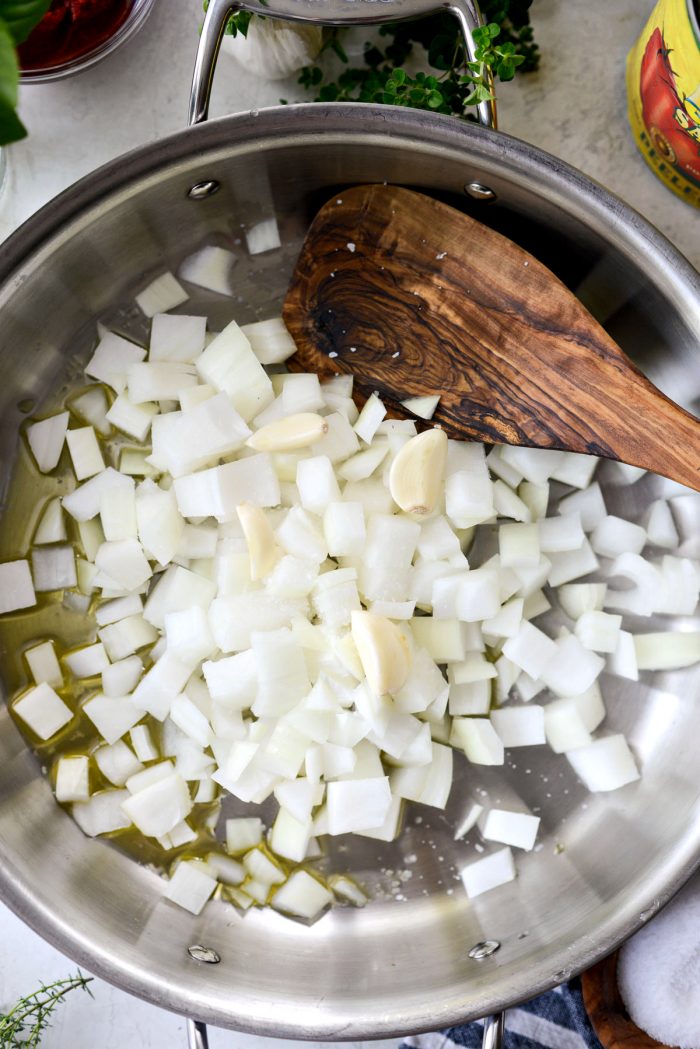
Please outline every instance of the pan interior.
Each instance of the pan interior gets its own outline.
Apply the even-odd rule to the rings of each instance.
[[[700,841],[700,798],[695,741],[700,730],[697,668],[627,681],[605,674],[601,682],[608,710],[605,730],[625,733],[642,768],[642,781],[609,795],[588,795],[563,759],[543,747],[512,751],[503,769],[477,768],[460,759],[447,811],[410,806],[403,835],[389,846],[364,839],[330,841],[330,868],[349,871],[372,893],[372,904],[361,910],[337,908],[310,929],[263,910],[241,916],[230,906],[213,901],[198,919],[163,901],[160,876],[106,842],[88,840],[54,802],[48,783],[4,708],[0,714],[0,892],[39,931],[86,965],[158,1004],[224,1025],[266,1034],[347,1039],[437,1028],[528,996],[582,968],[654,912],[692,870]],[[150,280],[205,244],[222,244],[237,252],[234,299],[195,293],[182,311],[207,314],[215,331],[233,317],[243,323],[277,314],[308,221],[319,204],[349,184],[388,180],[430,191],[506,233],[550,266],[579,295],[620,344],[665,391],[692,411],[700,391],[697,352],[700,296],[680,264],[673,282],[666,248],[651,240],[644,254],[632,216],[620,216],[599,191],[520,144],[486,132],[459,133],[437,118],[429,134],[406,118],[339,107],[309,117],[293,107],[288,115],[219,121],[182,145],[183,136],[137,155],[64,202],[62,225],[31,251],[15,241],[14,273],[0,288],[0,352],[5,380],[0,388],[0,438],[4,524],[0,531],[1,560],[26,555],[28,506],[37,493],[7,501],[20,453],[18,429],[30,401],[35,412],[57,404],[78,379],[96,339],[96,321],[143,340],[147,330],[132,297]],[[457,869],[477,856],[475,832],[456,843],[453,829],[474,800],[484,804],[524,803],[541,818],[540,848],[517,857],[517,881],[469,902],[462,891]],[[679,487],[650,475],[629,487],[606,464],[599,471],[609,512],[639,521],[652,499],[678,495]],[[28,615],[0,625],[6,693],[17,687],[18,649],[31,635]],[[244,229],[275,214],[282,234],[282,249],[250,259],[245,250]],[[684,556],[700,556],[699,496],[689,495],[676,506]],[[499,202],[489,208],[465,198],[462,186],[476,180],[496,188]],[[698,629],[694,619],[663,620],[634,621],[632,630]],[[222,962],[209,966],[191,959],[186,947],[198,943],[215,949]],[[205,178],[221,182],[218,194],[198,202],[186,190]],[[485,939],[499,942],[500,949],[481,962],[470,957],[470,947]],[[554,608],[551,624],[565,622]]]

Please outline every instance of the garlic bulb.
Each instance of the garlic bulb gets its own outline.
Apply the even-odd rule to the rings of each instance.
[[[243,68],[260,76],[272,80],[284,79],[314,61],[322,46],[322,26],[300,25],[277,19],[253,17],[250,22],[246,38],[240,33],[234,37],[228,35],[224,37],[223,47]]]

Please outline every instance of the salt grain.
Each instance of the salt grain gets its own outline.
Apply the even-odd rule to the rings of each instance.
[[[654,1038],[668,1045],[679,1046],[683,1049],[696,1049],[700,1044],[700,879],[697,875],[661,914],[622,947],[619,955],[617,976],[620,992],[630,1015],[636,1024]]]

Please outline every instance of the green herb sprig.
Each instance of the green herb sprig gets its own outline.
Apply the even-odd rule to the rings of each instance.
[[[442,13],[417,21],[388,24],[380,29],[380,45],[366,45],[362,66],[350,67],[343,45],[341,29],[330,32],[323,51],[332,51],[345,68],[334,76],[329,76],[324,64],[316,64],[301,71],[299,83],[308,90],[315,91],[315,101],[358,101],[406,106],[465,117],[481,102],[493,98],[493,80],[511,81],[517,72],[537,69],[539,53],[529,21],[530,0],[487,0],[481,7],[489,22],[474,32],[476,52],[471,62],[465,52],[458,22],[450,13]],[[427,64],[434,72],[409,73],[403,66],[421,48]]]
[[[79,970],[75,976],[66,978],[45,986],[18,1000],[16,1004],[4,1015],[0,1014],[0,1049],[36,1049],[40,1044],[42,1035],[50,1025],[55,1010],[70,992],[77,989],[82,989],[91,994],[89,987],[92,977],[84,977]]]

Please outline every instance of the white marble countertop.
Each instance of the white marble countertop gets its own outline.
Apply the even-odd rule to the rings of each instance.
[[[500,127],[564,158],[614,191],[659,227],[695,265],[700,267],[700,215],[658,182],[636,152],[626,121],[623,62],[652,5],[638,0],[590,0],[585,4],[551,0],[534,0],[533,19],[543,56],[541,71],[500,89]],[[20,110],[31,135],[8,151],[8,173],[0,200],[0,241],[54,195],[101,164],[134,147],[184,127],[192,65],[201,15],[199,0],[159,0],[150,19],[138,37],[96,67],[66,82],[22,88]],[[43,1045],[48,1049],[173,1049],[186,1045],[184,1020],[129,997],[100,980],[92,985],[96,1002],[77,991],[60,1012]],[[0,905],[0,1007],[40,984],[73,973],[75,965],[41,940]],[[282,96],[290,100],[303,97],[295,82],[267,83],[242,73],[229,58],[223,56],[215,85],[212,116],[276,103]],[[215,1030],[210,1035],[212,1049],[262,1049],[266,1043],[284,1047],[285,1043]]]

